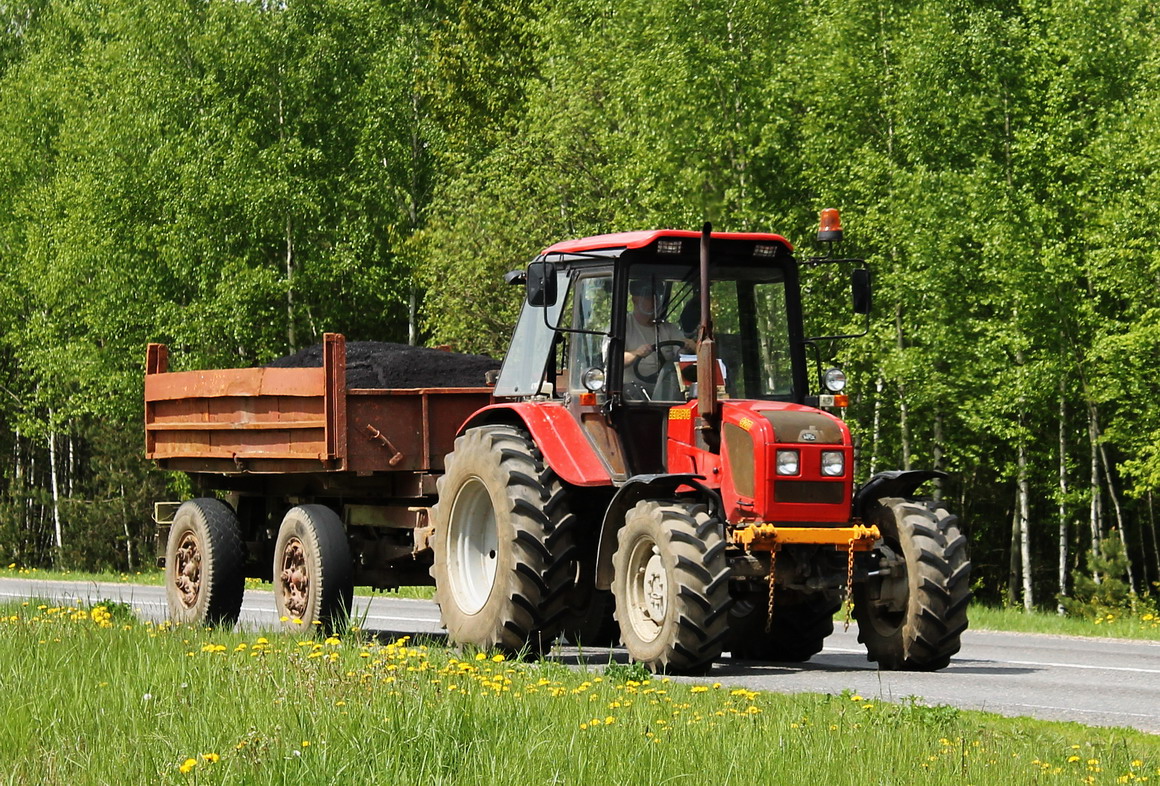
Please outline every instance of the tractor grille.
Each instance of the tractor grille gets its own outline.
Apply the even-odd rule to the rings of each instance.
[[[844,500],[844,483],[840,481],[806,481],[778,480],[774,482],[775,492],[775,501],[781,503],[832,504],[841,504]]]

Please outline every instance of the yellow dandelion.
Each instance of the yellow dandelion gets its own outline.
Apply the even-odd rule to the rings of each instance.
[[[710,689],[706,686],[702,685],[698,685],[691,688],[691,693],[701,693],[706,692]]]
[[[201,758],[207,762],[212,763],[216,763],[220,761],[220,755],[216,753],[210,752],[212,753],[205,753],[201,754]]]
[[[178,768],[182,774],[187,774],[193,770],[196,767],[197,763],[196,759],[192,758],[187,758]]]

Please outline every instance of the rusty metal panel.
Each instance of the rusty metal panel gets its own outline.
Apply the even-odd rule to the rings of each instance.
[[[443,469],[443,459],[452,449],[458,428],[471,414],[492,401],[491,390],[487,388],[435,388],[406,390],[362,389],[348,391],[348,469],[363,472],[375,472],[393,470],[438,471]]]

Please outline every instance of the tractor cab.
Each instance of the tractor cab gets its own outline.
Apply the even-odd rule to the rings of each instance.
[[[675,229],[606,235],[558,243],[541,252],[522,279],[528,294],[495,390],[497,397],[543,398],[562,401],[582,427],[615,479],[669,471],[666,446],[670,410],[679,408],[691,418],[704,391],[714,400],[735,399],[803,403],[809,391],[797,262],[790,242],[780,235],[760,233],[700,233]],[[715,347],[711,362],[698,364],[698,346],[709,336]],[[714,452],[718,447],[715,431],[700,431],[704,447]],[[702,274],[702,243],[707,243],[707,277]],[[704,280],[708,281],[707,298],[701,292]]]

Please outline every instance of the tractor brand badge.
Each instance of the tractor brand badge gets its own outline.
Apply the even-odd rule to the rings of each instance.
[[[747,431],[751,430],[751,429],[754,424],[752,420],[747,417],[743,417],[739,420],[738,424],[743,430]]]
[[[692,420],[692,413],[690,409],[678,407],[675,407],[669,410],[669,420],[674,420],[678,421],[683,420]]]
[[[809,428],[802,431],[799,435],[799,441],[804,442],[815,442],[819,440],[820,432],[815,426],[810,426]]]

